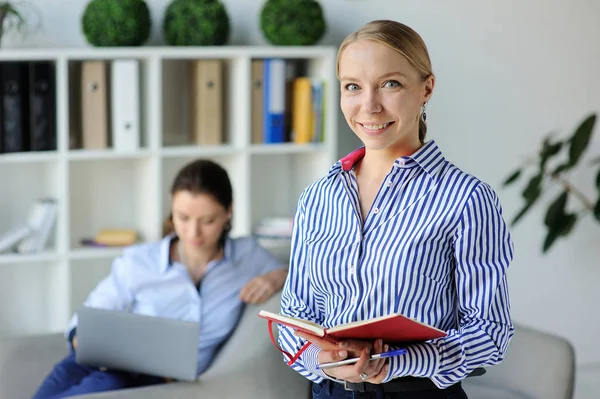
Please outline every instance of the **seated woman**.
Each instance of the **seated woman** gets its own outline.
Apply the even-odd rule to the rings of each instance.
[[[228,175],[222,167],[210,160],[197,160],[183,167],[173,181],[171,192],[172,210],[165,237],[157,242],[134,245],[125,249],[122,255],[114,260],[111,272],[89,295],[83,305],[97,308],[132,311],[139,314],[201,322],[198,344],[198,375],[206,371],[221,345],[233,331],[245,304],[263,303],[282,287],[287,275],[287,266],[280,263],[252,238],[231,238],[228,234],[231,228],[232,212],[232,189]],[[56,365],[39,388],[33,399],[67,397],[87,393],[164,383],[163,378],[112,370],[104,370],[79,364],[75,361],[77,315],[74,315],[66,333],[71,344],[70,354]]]

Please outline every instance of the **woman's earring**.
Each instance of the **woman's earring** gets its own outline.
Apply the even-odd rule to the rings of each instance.
[[[426,104],[425,102],[421,108],[421,118],[424,123],[426,120],[426,110],[427,102]]]

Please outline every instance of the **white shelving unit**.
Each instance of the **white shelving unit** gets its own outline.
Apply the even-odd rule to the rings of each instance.
[[[168,47],[8,50],[0,51],[0,61],[21,60],[51,60],[56,65],[58,147],[56,151],[0,154],[0,234],[23,222],[33,200],[44,195],[58,199],[58,217],[52,240],[44,252],[32,255],[0,254],[0,335],[31,334],[62,331],[73,313],[100,279],[108,274],[113,260],[122,250],[80,247],[80,239],[93,237],[100,228],[135,228],[143,241],[160,240],[163,221],[170,209],[170,184],[177,170],[186,163],[197,158],[213,159],[226,167],[234,187],[234,217],[232,235],[251,235],[253,225],[265,217],[289,217],[293,215],[299,194],[306,185],[325,174],[336,159],[338,92],[335,71],[336,48],[330,47],[244,47],[224,46],[185,48]],[[140,151],[125,154],[109,150],[74,150],[69,148],[71,102],[72,70],[84,60],[133,59],[140,61],[140,85],[142,128]],[[251,60],[273,57],[306,61],[308,74],[326,80],[324,142],[315,144],[251,144]],[[200,146],[180,144],[185,128],[187,101],[182,92],[187,86],[186,63],[196,59],[221,59],[226,61],[226,144],[215,146]]]

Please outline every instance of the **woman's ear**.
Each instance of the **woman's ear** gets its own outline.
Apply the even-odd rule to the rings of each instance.
[[[425,80],[423,84],[423,92],[422,103],[430,102],[429,101],[433,93],[434,88],[435,84],[435,76],[431,73]]]

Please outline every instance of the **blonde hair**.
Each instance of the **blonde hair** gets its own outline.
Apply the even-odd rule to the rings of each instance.
[[[340,56],[349,44],[362,40],[370,40],[378,42],[387,46],[401,54],[419,73],[423,82],[433,74],[430,57],[426,45],[420,35],[411,28],[401,23],[390,20],[376,20],[368,23],[346,37],[341,44],[338,51],[337,58],[336,72],[339,80]],[[427,130],[426,122],[419,118],[419,139],[423,144]]]

